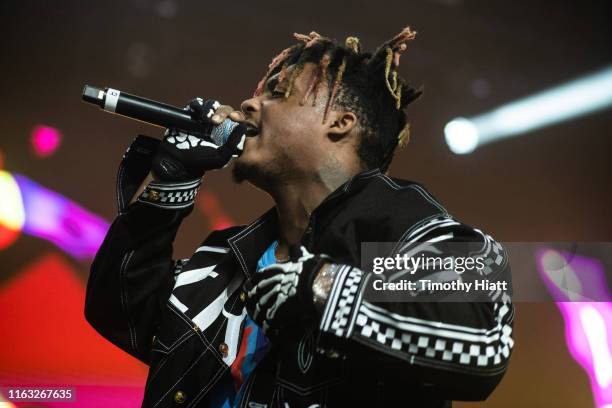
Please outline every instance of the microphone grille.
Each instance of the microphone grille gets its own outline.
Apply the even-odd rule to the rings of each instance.
[[[239,123],[233,121],[229,119],[225,119],[222,123],[218,125],[213,127],[210,137],[216,145],[220,146],[226,143],[230,135],[234,129]]]

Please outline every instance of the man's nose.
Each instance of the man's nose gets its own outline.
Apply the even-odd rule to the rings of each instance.
[[[253,97],[243,101],[240,106],[242,111],[246,114],[251,114],[255,113],[259,111],[260,102],[258,97]]]

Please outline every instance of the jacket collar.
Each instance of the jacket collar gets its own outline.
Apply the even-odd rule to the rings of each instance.
[[[325,206],[331,201],[339,197],[344,197],[358,192],[364,188],[371,180],[381,175],[380,168],[374,168],[376,169],[367,170],[360,172],[353,176],[326,197],[313,212],[320,212],[320,209]]]
[[[228,243],[235,255],[240,265],[243,272],[248,278],[254,273],[257,262],[261,255],[277,237],[278,233],[278,216],[276,206],[273,207],[238,233],[228,239]]]
[[[228,243],[239,263],[244,274],[249,278],[255,271],[256,265],[261,255],[271,244],[278,236],[278,215],[276,206],[274,206],[238,233],[228,239]],[[322,208],[330,205],[338,199],[343,197],[347,197],[356,193],[363,189],[371,180],[381,175],[380,169],[376,168],[361,172],[353,176],[326,197],[313,212],[313,214],[320,212]]]

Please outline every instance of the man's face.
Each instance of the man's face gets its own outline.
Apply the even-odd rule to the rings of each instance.
[[[316,102],[313,107],[314,91],[304,104],[300,104],[316,69],[316,64],[306,63],[301,73],[295,80],[289,97],[283,97],[289,85],[289,80],[293,67],[289,67],[284,80],[279,83],[278,74],[269,78],[265,85],[263,94],[244,101],[241,106],[248,124],[252,125],[250,132],[253,136],[246,139],[243,152],[235,162],[233,173],[237,182],[248,180],[259,187],[264,188],[271,183],[291,182],[315,176],[319,167],[329,156],[332,143],[328,140],[326,127],[323,123],[323,116],[328,94],[327,84],[322,82],[318,85]]]

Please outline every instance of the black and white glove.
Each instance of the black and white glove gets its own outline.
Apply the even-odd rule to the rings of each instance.
[[[228,164],[232,157],[242,152],[245,136],[246,125],[239,124],[232,130],[226,142],[220,146],[211,142],[209,138],[205,139],[203,135],[210,135],[215,127],[211,119],[215,112],[221,105],[215,100],[204,100],[199,97],[190,102],[185,109],[189,112],[192,118],[202,124],[202,131],[199,135],[185,133],[175,129],[167,129],[156,155],[153,160],[152,167],[153,172],[157,179],[164,181],[187,181],[201,178],[206,171],[221,168]],[[217,125],[225,127],[227,121]]]
[[[313,303],[313,281],[324,264],[332,260],[326,255],[315,255],[309,252],[304,246],[292,248],[292,259],[288,262],[272,264],[256,273],[244,284],[247,297],[246,307],[250,317],[263,329],[264,333],[270,337],[274,336],[287,327],[300,323],[300,319],[312,316],[316,313]]]

